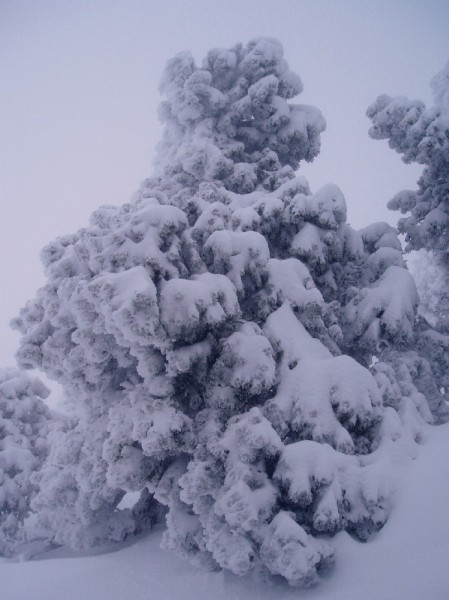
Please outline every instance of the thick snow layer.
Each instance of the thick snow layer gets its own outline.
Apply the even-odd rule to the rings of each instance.
[[[250,578],[240,578],[228,573],[212,573],[199,570],[159,548],[161,531],[156,531],[117,551],[99,555],[83,556],[58,550],[30,562],[0,562],[1,597],[8,600],[123,600],[128,597],[137,600],[243,600],[254,598],[261,600],[377,600],[447,600],[449,596],[449,452],[449,425],[429,429],[415,461],[399,458],[391,468],[397,470],[398,496],[395,510],[385,527],[367,544],[356,542],[345,533],[339,533],[336,539],[339,549],[335,571],[316,588],[309,590],[290,589],[286,584],[257,582]]]

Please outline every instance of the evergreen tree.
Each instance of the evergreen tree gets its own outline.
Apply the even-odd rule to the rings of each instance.
[[[94,213],[89,227],[55,241],[42,252],[48,282],[14,322],[23,335],[18,361],[26,368],[38,367],[62,384],[76,411],[75,427],[60,435],[36,478],[41,488],[33,503],[38,521],[47,529],[51,541],[84,547],[110,539],[118,540],[166,514],[164,546],[212,568],[225,567],[240,575],[254,569],[285,577],[292,584],[311,585],[332,562],[334,550],[329,537],[343,529],[364,540],[385,522],[390,506],[388,483],[383,474],[394,443],[418,441],[423,423],[433,419],[435,375],[414,348],[418,298],[412,277],[406,270],[395,231],[383,222],[355,232],[347,223],[344,194],[332,183],[313,194],[304,178],[294,174],[300,162],[316,157],[325,123],[318,109],[290,102],[302,89],[300,78],[290,71],[278,41],[261,37],[244,46],[209,51],[200,69],[189,54],[180,54],[169,62],[160,85],[165,97],[160,113],[165,126],[155,177],[144,182],[129,205],[103,207]],[[141,491],[141,500],[132,512],[117,507],[126,491]]]
[[[449,128],[449,63],[432,81],[434,105],[428,108],[419,100],[412,101],[404,97],[391,98],[385,95],[379,97],[369,108],[367,113],[372,121],[370,135],[375,139],[388,139],[390,147],[400,153],[406,163],[414,162],[425,165],[416,191],[405,190],[397,194],[388,204],[390,209],[400,210],[405,216],[398,221],[399,232],[406,235],[407,251],[420,250],[427,251],[416,265],[424,315],[443,333],[449,333]]]
[[[38,379],[16,369],[0,369],[0,555],[9,557],[19,552],[27,542],[22,525],[30,512],[30,502],[38,488],[32,474],[39,469],[48,454],[48,437],[62,427],[62,423],[53,418],[49,410],[43,401],[50,392]]]
[[[400,153],[406,163],[415,162],[425,165],[416,191],[405,190],[398,193],[388,204],[389,209],[400,210],[405,216],[398,221],[398,233],[405,234],[406,251],[420,251],[419,256],[414,258],[414,270],[421,300],[420,313],[425,317],[415,331],[416,347],[419,353],[417,365],[421,376],[420,386],[423,390],[427,387],[427,394],[438,420],[448,419],[448,409],[442,393],[448,389],[447,367],[449,363],[449,233],[449,63],[432,81],[434,106],[427,108],[422,101],[411,101],[404,97],[391,98],[385,95],[379,97],[368,109],[367,114],[373,122],[369,134],[375,139],[388,139],[390,147]]]

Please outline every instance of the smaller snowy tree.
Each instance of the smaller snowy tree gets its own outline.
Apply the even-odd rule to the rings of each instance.
[[[25,534],[22,526],[30,511],[30,504],[37,491],[37,487],[33,477],[42,465],[48,453],[48,439],[51,431],[59,426],[43,401],[50,393],[40,380],[16,369],[1,369],[0,374],[0,555],[9,556],[15,554],[26,541]]]
[[[424,165],[424,170],[418,181],[418,191],[405,190],[400,192],[388,203],[389,209],[398,210],[406,216],[398,221],[399,232],[406,235],[407,251],[418,250],[427,250],[430,254],[416,263],[416,270],[426,271],[430,261],[433,275],[430,277],[424,273],[418,275],[422,300],[422,311],[442,332],[449,333],[449,111],[449,63],[432,81],[434,105],[428,108],[419,100],[412,101],[404,97],[391,98],[385,95],[380,96],[368,109],[367,114],[373,123],[369,134],[375,139],[388,139],[390,147],[400,153],[406,163],[414,162]]]
[[[407,252],[420,251],[420,255],[412,260],[412,269],[415,273],[421,299],[420,312],[437,331],[435,331],[423,320],[415,331],[415,349],[420,354],[410,352],[408,357],[409,373],[413,373],[419,389],[429,398],[435,415],[440,421],[449,418],[447,405],[441,392],[448,390],[447,367],[449,362],[449,143],[449,63],[432,81],[435,105],[427,109],[422,101],[411,101],[404,97],[391,98],[385,95],[379,97],[368,109],[367,114],[373,122],[369,134],[375,139],[388,139],[390,147],[400,153],[405,163],[416,162],[425,166],[418,182],[418,191],[405,190],[400,192],[389,202],[388,207],[407,215],[398,221],[398,230],[405,235]]]

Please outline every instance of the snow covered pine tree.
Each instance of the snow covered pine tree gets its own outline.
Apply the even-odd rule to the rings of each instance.
[[[432,81],[435,105],[427,109],[423,102],[402,97],[392,98],[385,95],[379,97],[366,112],[373,122],[369,134],[375,139],[388,139],[390,147],[400,153],[405,163],[416,162],[425,166],[419,181],[417,191],[404,190],[396,195],[389,203],[389,208],[409,215],[399,220],[398,230],[406,235],[407,251],[424,250],[417,269],[417,274],[422,298],[421,307],[425,316],[443,332],[449,333],[449,63]]]
[[[438,400],[436,384],[425,360],[412,354],[418,300],[413,280],[405,268],[395,230],[382,222],[358,232],[346,224],[345,198],[334,184],[312,193],[305,179],[294,174],[301,160],[311,160],[317,155],[325,122],[317,108],[288,102],[302,90],[301,79],[290,70],[278,41],[261,37],[244,46],[209,51],[200,69],[188,53],[179,54],[167,64],[160,88],[165,97],[160,113],[165,129],[159,148],[157,176],[144,182],[130,204],[103,207],[94,213],[89,227],[56,240],[42,251],[48,282],[14,322],[23,335],[18,359],[24,368],[38,367],[62,384],[79,417],[74,428],[59,436],[37,478],[41,489],[32,504],[39,522],[46,527],[52,542],[82,547],[121,538],[166,515],[164,546],[201,564],[242,574],[252,570],[285,577],[291,585],[312,585],[334,559],[333,534],[344,529],[363,540],[385,523],[390,506],[387,470],[391,448],[402,442],[413,447]],[[141,499],[133,510],[118,510],[119,502],[127,491],[142,491]]]
[[[379,97],[368,109],[367,114],[373,122],[369,133],[373,139],[388,139],[390,147],[400,153],[405,163],[416,162],[424,165],[424,171],[418,181],[418,191],[405,190],[398,193],[388,204],[389,208],[408,215],[398,221],[398,231],[406,236],[406,251],[420,251],[419,255],[413,257],[414,266],[413,271],[418,284],[420,299],[420,312],[437,331],[430,328],[423,318],[416,336],[417,346],[423,356],[427,357],[433,371],[433,377],[440,389],[449,389],[449,64],[433,78],[432,83],[435,105],[427,109],[423,102],[402,97],[392,98],[385,95]],[[437,412],[441,421],[448,419],[447,404],[440,402]]]
[[[23,521],[29,516],[31,498],[36,494],[37,487],[33,479],[33,473],[39,470],[45,459],[48,452],[48,436],[62,427],[62,423],[53,418],[48,408],[42,400],[48,396],[49,391],[38,379],[16,369],[0,369],[0,555],[9,556],[19,553],[27,541],[24,537]]]

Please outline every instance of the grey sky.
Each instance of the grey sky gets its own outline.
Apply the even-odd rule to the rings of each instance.
[[[346,196],[350,223],[357,228],[376,220],[396,221],[397,215],[384,209],[388,199],[403,187],[413,187],[420,168],[407,166],[383,143],[369,140],[365,109],[381,93],[402,94],[430,101],[429,80],[449,59],[449,3],[445,0],[333,0],[214,0],[40,1],[0,0],[0,217],[1,221],[0,259],[3,278],[0,297],[0,365],[12,364],[17,335],[9,331],[8,322],[43,281],[38,254],[43,245],[60,234],[71,232],[87,224],[90,212],[102,203],[125,203],[143,178],[151,174],[154,148],[161,134],[156,112],[159,97],[157,87],[164,63],[177,51],[190,49],[198,61],[214,46],[227,47],[260,35],[273,35],[283,43],[287,60],[303,81],[305,90],[298,100],[321,108],[329,126],[322,139],[322,153],[313,164],[301,168],[314,190],[331,180],[340,186]]]

